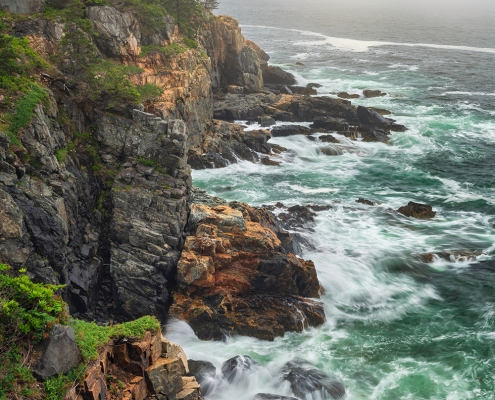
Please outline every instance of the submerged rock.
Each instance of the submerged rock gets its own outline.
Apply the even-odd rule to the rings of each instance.
[[[277,395],[264,393],[259,393],[255,395],[252,400],[298,400],[297,398],[293,397]]]
[[[402,214],[406,216],[415,218],[420,219],[430,219],[435,217],[436,213],[432,209],[430,205],[412,202],[409,202],[407,206],[400,207],[397,211]]]
[[[371,206],[373,206],[377,204],[375,203],[374,202],[363,198],[359,198],[359,199],[355,201],[358,203],[365,204]]]
[[[340,92],[336,94],[339,98],[346,99],[351,99],[360,98],[360,95],[358,94],[350,94],[347,92]]]
[[[226,361],[222,365],[221,370],[223,375],[226,380],[230,383],[241,380],[246,373],[251,373],[255,371],[260,365],[250,357],[246,355],[242,356],[236,356]]]
[[[326,374],[308,362],[300,358],[296,358],[286,364],[282,369],[282,379],[289,382],[293,393],[299,398],[303,398],[315,392],[320,393],[323,399],[327,398],[340,399],[345,396],[345,387],[339,382]]]

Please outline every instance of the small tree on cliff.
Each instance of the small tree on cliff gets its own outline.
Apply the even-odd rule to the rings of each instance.
[[[218,8],[219,4],[217,0],[203,0],[202,2],[203,8],[204,6],[207,10],[211,11]]]
[[[195,35],[201,24],[204,19],[204,10],[201,4],[196,0],[163,0],[163,4],[167,10],[174,18],[179,27],[179,30],[184,34],[191,37]]]

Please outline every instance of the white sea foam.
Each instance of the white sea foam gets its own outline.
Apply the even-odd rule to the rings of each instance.
[[[244,27],[261,28],[265,29],[282,30],[296,32],[306,36],[311,36],[321,38],[320,40],[306,41],[298,41],[294,42],[294,45],[316,46],[329,45],[344,50],[358,52],[363,52],[368,51],[371,47],[390,46],[419,47],[423,47],[447,50],[477,52],[488,53],[495,54],[495,48],[484,48],[465,46],[445,45],[441,44],[421,43],[403,43],[383,41],[367,41],[344,38],[330,37],[316,32],[292,29],[255,25],[240,25]]]

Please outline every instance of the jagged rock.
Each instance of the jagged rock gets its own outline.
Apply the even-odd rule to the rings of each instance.
[[[250,48],[256,52],[260,61],[260,65],[261,69],[265,69],[268,65],[268,61],[270,60],[270,56],[262,49],[255,43],[249,40],[245,40],[247,41],[245,42]]]
[[[235,333],[271,340],[289,330],[301,330],[306,323],[313,326],[321,324],[324,320],[323,310],[320,303],[305,297],[319,297],[319,286],[313,263],[299,259],[292,254],[285,254],[279,240],[272,229],[264,227],[271,225],[271,216],[264,210],[257,211],[241,203],[231,203],[230,206],[220,206],[212,208],[202,205],[192,204],[189,229],[193,235],[187,237],[177,273],[179,287],[170,310],[171,315],[187,321],[201,339],[220,339],[227,335]],[[296,320],[293,306],[305,315],[306,320]]]
[[[323,398],[329,396],[333,399],[342,399],[345,395],[345,388],[340,382],[330,377],[322,371],[318,369],[310,363],[300,358],[297,358],[285,364],[281,372],[283,379],[289,382],[293,393],[299,398],[305,398],[316,392],[323,395]]]
[[[289,86],[288,88],[290,89],[291,93],[305,95],[315,95],[317,94],[317,90],[316,90],[314,85],[316,85],[311,83],[304,86]]]
[[[384,96],[387,94],[378,90],[364,90],[363,93],[363,95],[367,98],[379,97]]]
[[[222,364],[221,371],[224,377],[229,383],[238,382],[244,378],[245,374],[254,372],[260,365],[250,357],[246,355],[242,356],[236,356],[226,361]]]
[[[293,397],[277,395],[264,393],[259,393],[255,395],[252,400],[297,400],[297,398]]]
[[[308,206],[294,205],[296,206],[289,207],[286,212],[279,213],[277,217],[281,221],[284,229],[305,228],[309,228],[308,224],[314,223],[314,218],[316,215]]]
[[[33,371],[36,376],[44,380],[56,375],[61,375],[65,374],[74,368],[79,362],[80,351],[76,343],[74,329],[71,327],[59,325],[55,325],[49,337],[43,347],[43,353],[41,357],[38,361]]]
[[[32,14],[41,12],[43,7],[45,4],[45,0],[0,0],[0,10],[10,12],[16,14]]]
[[[141,44],[144,46],[154,45],[157,46],[162,46],[165,44],[171,44],[175,39],[178,34],[178,26],[175,22],[174,18],[170,15],[164,16],[164,22],[163,26],[159,31],[147,32],[142,32],[141,40]]]
[[[363,198],[359,198],[359,199],[355,201],[358,203],[359,203],[368,205],[373,206],[377,204],[369,200]]]
[[[361,106],[357,106],[357,115],[360,123],[376,125],[376,124],[383,125],[390,125],[392,120],[385,118],[377,112],[371,109]]]
[[[141,32],[140,26],[136,18],[130,12],[121,12],[110,6],[90,6],[87,11],[88,17],[93,23],[94,28],[97,33],[94,39],[100,51],[109,57],[118,58],[126,58],[130,56],[138,56],[140,52]]]
[[[260,163],[267,166],[280,166],[281,164],[280,162],[272,160],[268,157],[262,157]]]
[[[273,137],[282,137],[296,135],[306,135],[310,134],[310,129],[304,126],[298,125],[282,125],[278,126],[275,126],[271,131],[272,138]]]
[[[407,206],[400,207],[397,211],[402,214],[406,216],[421,219],[430,219],[435,217],[436,213],[432,209],[430,205],[412,202],[409,202]]]
[[[213,88],[219,88],[222,86],[231,85],[242,86],[247,93],[259,92],[263,86],[263,80],[260,63],[260,56],[264,57],[260,51],[243,37],[238,22],[233,18],[229,16],[221,16],[210,19],[210,25],[209,34],[203,40],[212,64],[212,68],[211,75]]]
[[[293,74],[285,71],[279,67],[275,66],[269,66],[263,70],[263,79],[265,84],[286,85],[292,85],[296,84],[296,80]]]

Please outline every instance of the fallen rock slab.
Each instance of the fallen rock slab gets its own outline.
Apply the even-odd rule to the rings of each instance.
[[[283,125],[279,126],[275,126],[271,131],[272,138],[273,137],[283,137],[295,135],[309,135],[311,131],[308,127],[303,126],[299,125]]]

